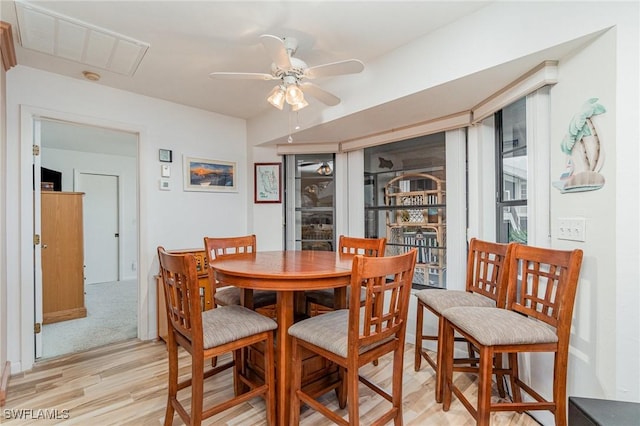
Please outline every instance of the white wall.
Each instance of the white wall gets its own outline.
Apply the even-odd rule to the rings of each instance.
[[[249,149],[250,155],[247,164],[250,164],[248,172],[247,201],[249,207],[248,226],[248,233],[256,233],[257,247],[258,251],[279,250],[284,249],[284,208],[285,202],[284,189],[285,185],[284,176],[284,158],[276,154],[275,150],[271,148],[254,147]],[[254,162],[269,162],[274,163],[278,162],[282,163],[281,172],[282,186],[281,203],[254,203]]]
[[[41,166],[62,172],[62,191],[74,191],[74,169],[83,172],[88,172],[118,175],[122,192],[120,199],[119,212],[121,220],[119,227],[121,250],[120,257],[120,271],[122,280],[133,279],[137,277],[136,269],[131,265],[137,265],[137,241],[138,237],[137,222],[136,159],[132,157],[102,154],[47,148],[41,148]]]
[[[638,140],[638,56],[628,54],[639,50],[638,23],[638,5],[627,4],[618,11],[618,24],[587,45],[560,60],[558,83],[550,88],[550,182],[558,180],[565,167],[566,156],[561,152],[560,145],[567,131],[571,119],[587,99],[595,97],[607,108],[607,113],[593,117],[606,159],[602,171],[607,183],[601,190],[564,194],[549,185],[549,212],[551,227],[551,246],[560,249],[583,249],[584,256],[574,313],[570,348],[567,393],[571,395],[631,401],[640,401],[640,318],[637,310],[640,305],[639,274],[638,188],[640,183],[637,164],[639,159]],[[524,358],[525,379],[547,397],[551,396],[552,357],[547,354],[537,354]],[[576,242],[558,239],[558,218],[584,217],[586,221],[586,242]],[[470,182],[479,175],[487,158],[483,147],[472,145],[469,151]],[[486,236],[492,236],[477,210],[489,208],[473,193],[471,199],[473,231]],[[548,412],[531,412],[542,424],[553,424],[552,416]],[[471,191],[482,192],[492,199],[494,191],[479,189],[484,183],[471,184]],[[482,129],[475,128],[470,142],[480,144]]]
[[[203,235],[241,234],[247,232],[247,193],[248,183],[245,121],[105,87],[94,83],[68,78],[18,65],[7,76],[7,201],[7,246],[13,248],[7,252],[7,264],[21,266],[7,270],[7,322],[16,325],[7,332],[7,349],[13,372],[30,368],[33,361],[32,313],[33,309],[33,287],[31,229],[32,205],[31,201],[30,152],[31,141],[23,139],[29,128],[21,126],[20,110],[33,111],[45,116],[130,131],[139,134],[138,196],[139,216],[139,307],[140,311],[139,338],[146,339],[156,337],[156,295],[154,277],[158,269],[156,247],[161,244],[168,248],[201,247]],[[182,187],[182,155],[237,162],[237,193],[183,192]],[[173,149],[171,191],[159,191],[160,168],[158,148]]]
[[[580,248],[585,252],[575,308],[569,365],[569,394],[630,400],[637,400],[639,396],[638,350],[638,277],[637,270],[638,234],[637,159],[637,124],[631,126],[620,119],[621,108],[638,111],[637,99],[625,99],[625,92],[637,94],[637,73],[634,82],[620,74],[618,68],[625,65],[617,58],[622,53],[618,47],[620,30],[611,30],[585,49],[560,64],[561,82],[551,89],[552,111],[551,131],[552,135],[551,168],[551,180],[557,180],[564,169],[566,157],[560,150],[560,143],[567,131],[570,120],[588,98],[597,98],[607,111],[592,118],[599,135],[602,153],[606,158],[601,172],[606,181],[604,188],[595,191],[562,194],[555,189],[551,190],[552,245],[564,249]],[[582,243],[557,239],[557,220],[562,217],[586,217],[586,241]],[[632,280],[628,280],[618,258],[628,252],[636,253],[630,272]],[[634,213],[632,222],[619,223],[621,210]],[[626,162],[637,171],[633,174],[624,166]],[[629,137],[634,127],[636,138]],[[617,234],[616,229],[622,229],[622,235]],[[634,69],[638,72],[637,57]],[[620,309],[635,305],[633,309]]]

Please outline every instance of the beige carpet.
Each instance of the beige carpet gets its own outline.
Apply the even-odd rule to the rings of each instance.
[[[91,284],[85,285],[85,305],[87,309],[87,317],[45,325],[43,326],[42,347],[42,358],[50,358],[132,338],[137,336],[137,281],[133,280],[121,281]]]

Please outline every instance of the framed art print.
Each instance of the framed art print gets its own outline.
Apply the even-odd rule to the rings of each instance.
[[[191,191],[220,192],[237,192],[236,171],[236,163],[223,161],[189,157],[184,156],[184,191]]]
[[[254,184],[254,199],[255,203],[281,203],[281,163],[255,163]]]

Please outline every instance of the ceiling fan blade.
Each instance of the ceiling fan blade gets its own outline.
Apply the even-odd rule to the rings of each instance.
[[[269,55],[277,67],[285,71],[291,69],[291,61],[283,40],[278,37],[271,35],[266,34],[260,36],[260,40],[267,51]]]
[[[339,98],[316,85],[312,83],[308,82],[304,82],[300,84],[300,86],[305,94],[308,94],[322,102],[330,106],[335,106],[341,102],[340,98]]]
[[[255,73],[233,72],[213,72],[209,74],[209,78],[218,79],[239,79],[262,80],[272,80],[277,78],[270,74],[264,73]]]
[[[309,79],[339,75],[358,73],[364,70],[364,64],[359,60],[352,59],[311,67],[305,70],[304,76]]]

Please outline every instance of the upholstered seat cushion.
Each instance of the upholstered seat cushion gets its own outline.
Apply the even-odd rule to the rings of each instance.
[[[347,358],[348,338],[349,309],[343,309],[316,316],[296,323],[290,327],[288,331],[290,335],[299,339],[310,343],[343,357]],[[393,339],[388,337],[388,339],[360,348],[360,354],[383,344]]]
[[[545,323],[505,309],[480,307],[453,307],[442,312],[442,316],[470,335],[483,345],[487,346],[502,345],[525,344],[556,343],[559,339],[554,329]]]
[[[468,291],[430,289],[426,289],[417,292],[416,297],[436,312],[440,314],[445,310],[454,307],[495,307],[496,305],[494,300],[476,293],[466,292]]]
[[[271,319],[241,306],[224,306],[202,312],[202,319],[204,347],[206,349],[221,345],[256,334],[275,329],[277,328],[277,323]]]
[[[305,296],[308,301],[314,303],[330,308],[334,308],[334,289],[321,289],[319,290],[309,290],[305,292]],[[364,302],[366,298],[366,290],[361,288],[360,301]],[[347,287],[347,301],[350,296],[351,289]]]
[[[224,287],[216,290],[214,297],[216,304],[227,306],[234,305],[240,305],[241,297],[241,288],[230,286],[228,287]],[[254,290],[253,297],[254,307],[262,307],[275,304],[276,302],[276,292],[265,290]]]

